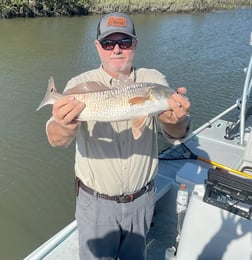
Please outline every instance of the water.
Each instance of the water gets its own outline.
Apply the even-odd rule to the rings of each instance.
[[[0,134],[1,138],[0,155],[0,259],[21,259],[67,224],[73,220],[75,207],[73,181],[74,147],[73,143],[69,148],[53,148],[48,145],[45,134],[45,122],[50,115],[50,106],[38,112],[35,111],[46,90],[48,77],[53,76],[60,92],[68,80],[83,71],[95,68],[100,64],[93,42],[96,36],[96,27],[100,16],[94,15],[89,17],[0,20],[0,48],[1,52],[0,65],[0,113],[1,121]],[[237,11],[219,12],[197,15],[184,14],[174,15],[169,14],[149,15],[133,15],[139,40],[136,64],[142,67],[156,68],[164,74],[172,87],[185,86],[192,104],[192,114],[195,128],[234,103],[236,98],[241,95],[244,79],[243,67],[247,66],[252,48],[248,45],[252,21],[252,9],[242,9]]]

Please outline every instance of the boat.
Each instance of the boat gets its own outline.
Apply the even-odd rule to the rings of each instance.
[[[183,143],[167,148],[159,154],[159,166],[155,181],[157,188],[156,207],[152,225],[147,238],[147,259],[206,260],[235,260],[239,259],[252,260],[252,131],[252,108],[250,95],[252,86],[252,55],[245,71],[245,80],[241,97],[234,101],[233,105],[192,132]],[[78,236],[76,220],[68,225],[30,254],[24,258],[26,260],[51,259],[78,259]],[[189,196],[189,201],[183,213],[182,219],[176,211],[176,200],[180,184],[186,185]],[[252,46],[252,32],[250,41]]]

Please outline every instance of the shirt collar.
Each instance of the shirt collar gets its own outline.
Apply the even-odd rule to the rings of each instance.
[[[103,75],[104,81],[105,81],[107,86],[112,87],[113,85],[113,81],[117,80],[114,78],[106,72],[103,70],[102,63],[100,66],[100,71]],[[133,80],[135,83],[136,79],[136,69],[137,68],[133,67],[131,72],[129,76],[129,78]]]

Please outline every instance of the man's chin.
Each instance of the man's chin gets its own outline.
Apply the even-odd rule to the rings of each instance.
[[[125,66],[115,66],[111,67],[111,69],[114,73],[123,74],[129,74],[131,70],[131,66],[127,66],[129,65]]]

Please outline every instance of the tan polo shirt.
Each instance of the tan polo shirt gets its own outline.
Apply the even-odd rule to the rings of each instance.
[[[109,122],[98,122],[94,121],[82,122],[81,127],[76,136],[76,144],[75,167],[76,176],[80,178],[84,184],[100,193],[111,195],[118,195],[131,193],[140,189],[153,179],[157,171],[158,160],[157,129],[156,117],[149,117],[146,123],[146,127],[141,137],[137,140],[133,139],[131,128],[131,121]],[[100,67],[100,68],[86,72],[70,80],[67,85],[66,89],[73,87],[79,83],[87,81],[98,81],[107,86],[113,88],[115,80],[110,76]],[[153,82],[168,86],[165,76],[156,70],[142,68],[133,70],[130,76],[135,82]]]

